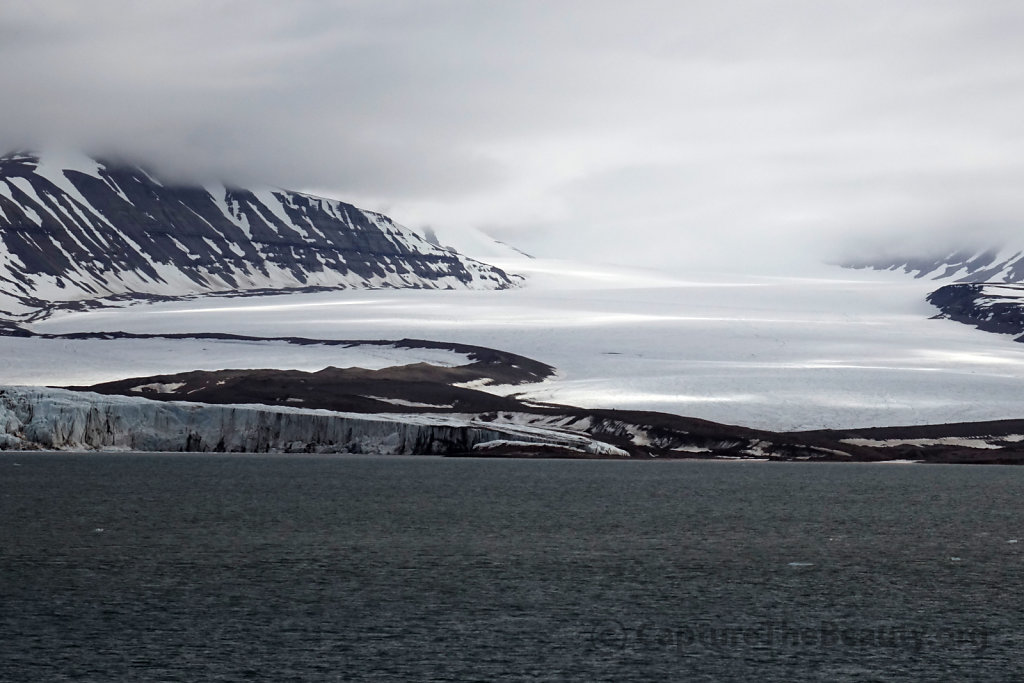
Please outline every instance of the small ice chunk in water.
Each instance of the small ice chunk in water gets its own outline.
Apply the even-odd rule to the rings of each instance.
[[[807,567],[814,566],[814,563],[806,562],[790,562],[787,566],[794,567]]]
[[[952,556],[948,558],[950,559],[949,560],[953,562],[957,562],[961,561],[961,558],[956,556]]]
[[[1018,539],[1011,539],[1006,542],[1009,544],[1016,544],[1019,542]]]

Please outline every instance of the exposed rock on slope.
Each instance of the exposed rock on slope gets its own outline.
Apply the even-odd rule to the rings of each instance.
[[[1008,334],[1024,335],[1024,285],[1018,285],[998,283],[972,283],[947,285],[928,295],[927,300],[941,311],[941,316],[959,322],[972,325],[985,331]],[[1024,341],[1024,336],[1018,336],[1017,341]]]
[[[521,407],[518,401],[493,394],[453,385],[468,381],[491,380],[472,365],[453,367],[441,367],[425,363],[376,369],[329,367],[316,372],[289,370],[244,370],[198,371],[109,382],[87,387],[67,387],[71,389],[83,389],[108,395],[135,395],[160,400],[183,400],[215,404],[258,403],[268,405],[286,405],[365,413],[389,412],[406,413],[413,407],[419,412],[475,412],[493,410],[512,410]]]
[[[141,168],[84,158],[54,159],[28,154],[0,156],[0,316],[25,316],[50,303],[99,299],[124,294],[174,296],[197,293],[268,289],[370,287],[467,288],[493,289],[514,286],[517,280],[498,269],[434,244],[385,216],[341,202],[284,190],[164,184]]]

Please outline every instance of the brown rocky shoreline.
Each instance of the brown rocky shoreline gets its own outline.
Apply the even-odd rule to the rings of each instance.
[[[901,460],[955,464],[1024,464],[1024,420],[799,432],[771,432],[659,412],[593,409],[525,401],[514,395],[499,395],[466,385],[513,385],[531,382],[551,371],[546,365],[494,350],[492,354],[478,353],[470,364],[451,368],[421,363],[374,370],[329,367],[317,372],[271,369],[204,371],[133,378],[84,387],[65,387],[72,390],[167,401],[225,405],[251,404],[372,415],[449,417],[469,424],[536,431],[536,440],[498,440],[462,451],[451,449],[445,455],[542,458],[759,459],[786,461],[869,462]],[[559,435],[584,437],[609,449],[586,449],[557,441]]]

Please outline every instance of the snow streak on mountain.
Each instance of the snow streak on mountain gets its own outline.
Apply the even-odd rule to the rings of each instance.
[[[339,288],[456,288],[501,289],[515,286],[517,280],[499,269],[435,245],[387,217],[342,202],[284,190],[164,184],[139,167],[84,158],[61,159],[18,152],[0,157],[0,315],[22,317],[50,304],[126,295],[180,296],[194,293],[318,287]]]
[[[1001,249],[991,248],[982,250],[970,249],[955,250],[936,256],[897,257],[849,261],[841,264],[850,268],[864,268],[905,272],[919,278],[929,278],[935,280],[950,280],[958,282],[1005,282],[1010,283],[1024,281],[1024,252],[1019,249]]]

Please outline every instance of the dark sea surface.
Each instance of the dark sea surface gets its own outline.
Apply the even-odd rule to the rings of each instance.
[[[1024,468],[960,466],[494,460],[399,457],[0,453],[0,681],[799,681],[1024,680]]]

